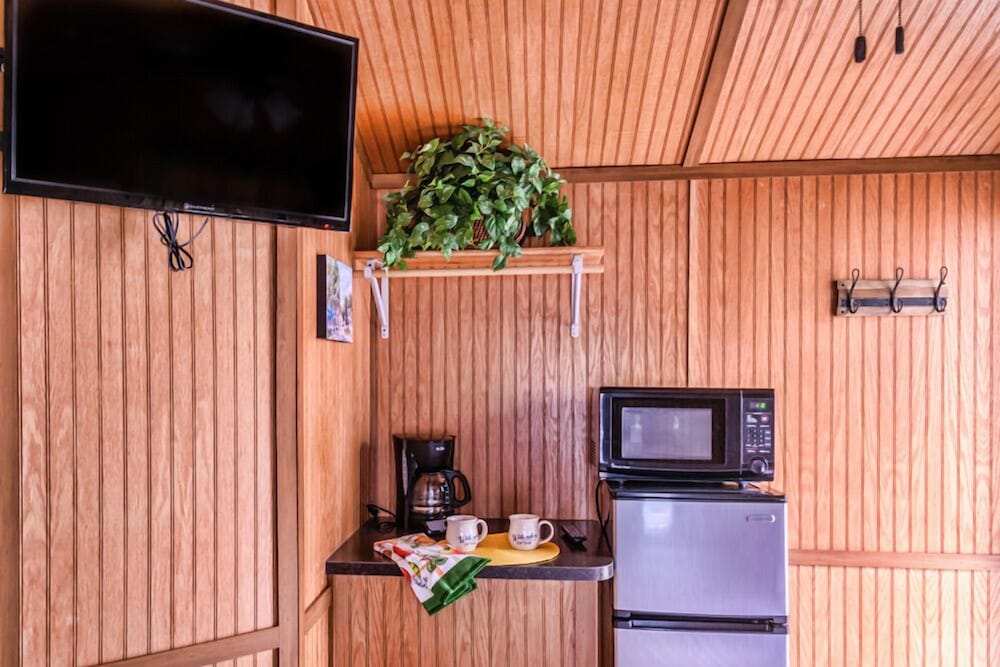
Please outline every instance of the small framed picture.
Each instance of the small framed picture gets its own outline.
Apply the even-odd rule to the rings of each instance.
[[[350,266],[325,255],[318,255],[317,260],[317,275],[318,337],[339,342],[353,342],[352,293],[353,271]]]

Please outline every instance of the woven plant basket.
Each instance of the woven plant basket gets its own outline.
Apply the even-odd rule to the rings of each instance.
[[[483,221],[480,220],[473,223],[473,232],[472,241],[469,248],[476,248],[484,240],[488,238],[488,234]],[[525,237],[530,219],[530,210],[525,210],[522,216],[521,223],[515,236],[515,242],[520,245]]]

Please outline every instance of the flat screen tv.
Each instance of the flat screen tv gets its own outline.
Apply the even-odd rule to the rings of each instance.
[[[9,193],[69,199],[157,210],[200,213],[341,230],[349,230],[358,40],[210,0],[6,0],[6,36],[4,190]]]

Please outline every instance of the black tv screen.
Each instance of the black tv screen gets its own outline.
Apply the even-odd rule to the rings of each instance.
[[[357,40],[218,2],[202,0],[7,0],[6,39],[4,188],[6,192],[162,210],[194,212],[346,230],[350,219],[357,53]]]

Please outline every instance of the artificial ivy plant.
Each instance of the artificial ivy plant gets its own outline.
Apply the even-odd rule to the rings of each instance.
[[[406,258],[412,258],[416,250],[439,250],[449,259],[453,251],[470,247],[473,243],[475,223],[482,223],[486,237],[476,245],[482,250],[498,249],[499,253],[493,264],[494,271],[504,268],[509,258],[521,255],[519,239],[524,211],[531,210],[527,233],[547,238],[550,245],[573,245],[576,241],[571,209],[560,187],[566,182],[552,172],[542,157],[526,145],[503,144],[509,129],[484,117],[479,125],[465,125],[459,133],[448,139],[435,138],[402,155],[402,159],[409,161],[408,180],[401,190],[386,196],[388,232],[380,239],[378,249],[383,253],[385,265],[406,268]]]

